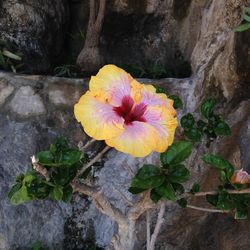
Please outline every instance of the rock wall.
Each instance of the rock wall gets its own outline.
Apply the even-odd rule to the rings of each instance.
[[[16,0],[2,0],[0,8],[0,39],[17,46],[17,49],[22,55],[25,71],[31,73],[45,73],[51,71],[52,67],[63,57],[61,57],[64,45],[65,36],[67,32],[69,19],[68,10],[68,2],[65,0],[55,0],[52,2],[49,0],[35,0],[37,1],[29,0],[22,1]]]
[[[250,30],[236,35],[232,29],[240,23],[240,16],[244,5],[250,2],[243,0],[221,0],[163,1],[153,0],[141,1],[113,0],[108,10],[107,18],[102,37],[103,51],[107,61],[118,63],[125,62],[134,64],[158,59],[165,63],[177,64],[175,56],[180,52],[182,58],[191,62],[193,74],[189,78],[181,79],[165,79],[154,81],[167,89],[169,93],[181,95],[186,105],[185,112],[197,110],[203,99],[212,95],[219,99],[219,110],[232,127],[232,137],[224,139],[217,139],[208,151],[222,154],[239,168],[250,170],[249,142],[250,138],[250,93],[249,89],[250,55],[249,51]],[[26,170],[30,165],[29,157],[38,150],[45,149],[57,135],[63,134],[71,139],[71,143],[75,145],[86,138],[73,116],[73,105],[79,97],[87,88],[87,80],[66,79],[37,76],[22,76],[0,72],[0,166],[0,249],[27,249],[37,240],[41,240],[51,249],[82,249],[87,242],[96,241],[100,247],[106,247],[109,243],[112,233],[116,228],[113,222],[96,210],[89,200],[77,196],[69,206],[48,201],[26,204],[16,207],[11,206],[6,196],[8,190],[16,174]],[[249,249],[250,242],[249,231],[249,221],[235,221],[228,215],[207,214],[202,212],[181,209],[174,205],[169,205],[165,215],[166,221],[159,238],[157,249],[189,250],[210,249],[226,250],[231,249],[240,250]],[[143,162],[135,160],[121,153],[112,151],[107,155],[104,168],[97,172],[97,176],[105,190],[110,189],[109,195],[112,201],[121,208],[126,209],[126,205],[122,201],[117,188],[130,199],[130,194],[126,191],[130,176],[120,165],[127,165],[133,169]],[[203,164],[197,155],[204,152],[204,145],[197,147],[189,162],[190,169],[192,173],[192,181],[202,180],[202,186],[204,190],[212,189],[217,183],[216,173]],[[138,250],[145,248],[145,231],[144,218],[141,218],[141,224],[138,229],[138,236],[142,242]],[[152,155],[145,161],[157,161],[157,155]],[[108,25],[113,28],[112,32],[107,30]],[[148,79],[143,79],[142,82],[153,82]],[[112,175],[112,181],[104,182]],[[197,205],[201,201],[193,200]]]

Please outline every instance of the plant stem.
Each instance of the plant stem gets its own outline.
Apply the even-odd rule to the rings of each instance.
[[[191,205],[187,205],[187,208],[195,209],[196,210],[208,212],[217,213],[228,213],[224,211],[223,210],[215,209],[204,208],[196,206]]]
[[[227,189],[226,192],[228,192],[230,194],[246,194],[250,193],[250,188],[246,189],[240,190]],[[218,191],[206,191],[202,192],[199,192],[194,194],[194,196],[200,196],[213,195],[218,194]]]
[[[80,169],[77,174],[74,180],[75,180],[80,176],[90,167],[96,162],[101,159],[106,152],[112,148],[108,146],[107,146],[99,153],[87,164]]]
[[[155,246],[156,240],[160,231],[163,221],[164,223],[164,219],[163,217],[165,212],[165,208],[166,204],[165,203],[161,201],[160,205],[160,209],[158,215],[156,225],[153,233],[151,237],[150,243],[149,250],[154,250]]]
[[[94,143],[96,140],[94,139],[92,139],[88,141],[85,145],[80,148],[80,150],[84,151],[84,150]]]
[[[146,219],[147,233],[147,250],[150,250],[150,235],[151,237],[150,232],[150,212],[148,209],[146,212]]]

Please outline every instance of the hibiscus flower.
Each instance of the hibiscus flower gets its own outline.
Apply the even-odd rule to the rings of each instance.
[[[131,155],[135,157],[143,157],[151,153],[152,151],[163,152],[171,145],[174,139],[174,135],[177,124],[176,111],[173,107],[173,100],[169,99],[165,94],[156,93],[156,89],[151,85],[147,85],[141,84],[134,79],[124,70],[114,65],[107,65],[100,69],[96,76],[92,76],[89,83],[89,90],[81,97],[79,101],[74,107],[75,118],[81,123],[86,133],[91,137],[97,140],[105,140],[106,144],[120,151]]]

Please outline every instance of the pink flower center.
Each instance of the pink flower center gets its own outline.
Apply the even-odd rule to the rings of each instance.
[[[146,122],[146,120],[143,116],[145,112],[147,107],[148,106],[143,103],[139,103],[141,104],[134,105],[134,100],[129,96],[124,96],[122,100],[122,105],[118,107],[114,107],[113,109],[116,113],[118,115],[124,118],[125,122],[126,125],[130,125],[134,121]]]

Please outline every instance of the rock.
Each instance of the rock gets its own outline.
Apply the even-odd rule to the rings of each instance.
[[[60,83],[54,84],[50,84],[49,89],[49,99],[53,104],[58,105],[62,105],[73,106],[79,99],[82,94],[82,87],[78,86],[79,87],[74,86],[70,86],[67,84],[63,84],[59,82]]]
[[[11,43],[17,46],[18,52],[21,52],[26,72],[41,73],[47,72],[57,62],[61,55],[68,23],[68,3],[64,0],[54,0],[52,5],[50,0],[43,1],[39,0],[38,1],[28,0],[22,1],[14,0],[1,0],[0,17],[0,37],[8,43]]]
[[[11,95],[14,89],[14,87],[6,82],[7,81],[0,81],[0,107],[3,103],[4,105],[5,100]]]
[[[29,86],[22,86],[22,87],[18,89],[10,103],[10,109],[21,117],[26,118],[33,115],[40,115],[44,113],[45,113],[45,108],[41,98],[38,94],[35,94],[34,90]]]
[[[47,149],[57,136],[64,135],[70,138],[72,143],[77,144],[79,140],[86,141],[86,136],[83,135],[82,130],[77,124],[72,113],[72,106],[67,104],[57,105],[48,101],[49,85],[53,86],[57,85],[59,90],[58,80],[64,86],[69,86],[64,88],[66,97],[68,89],[73,90],[69,93],[79,95],[80,81],[82,90],[86,89],[83,80],[74,80],[74,83],[69,84],[67,79],[36,76],[26,76],[9,74],[0,72],[0,76],[1,82],[9,83],[0,86],[15,86],[16,90],[14,96],[10,96],[6,102],[1,106],[0,119],[0,156],[1,160],[0,167],[0,231],[0,249],[6,250],[15,249],[29,249],[36,241],[40,241],[50,249],[63,249],[65,238],[71,238],[70,233],[66,236],[63,234],[65,229],[70,222],[75,210],[73,204],[67,204],[50,201],[39,201],[15,206],[11,205],[7,195],[16,175],[31,169],[30,157],[38,151]],[[79,198],[77,205],[81,207],[85,199]],[[58,118],[64,116],[64,122]],[[75,87],[76,93],[72,92]],[[42,94],[43,91],[48,94]]]

